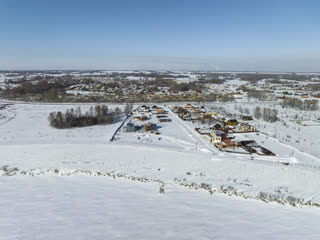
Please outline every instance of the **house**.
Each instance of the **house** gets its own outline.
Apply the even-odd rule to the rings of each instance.
[[[221,141],[225,140],[227,136],[227,133],[223,131],[216,130],[212,131],[218,136],[221,137]]]
[[[213,127],[214,130],[222,130],[222,126],[221,125],[217,123],[217,125],[216,123]]]
[[[208,132],[200,129],[198,129],[198,131],[200,134],[204,134],[207,136],[205,136],[208,140],[209,141],[214,144],[218,144],[222,142],[226,137],[226,133],[222,131],[215,131],[217,130],[212,131],[212,130]]]
[[[160,118],[160,120],[158,121],[163,122],[171,122],[171,119],[167,118]]]
[[[237,144],[233,141],[232,141],[229,139],[223,139],[225,140],[221,141],[222,142],[217,145],[221,148],[232,148],[236,147]]]
[[[157,114],[163,114],[164,113],[164,109],[158,109],[157,112]]]
[[[204,114],[203,115],[203,119],[212,119],[212,116],[210,114],[206,113]]]
[[[149,112],[150,110],[150,108],[148,106],[144,105],[143,104],[140,108],[140,111],[143,112]]]
[[[218,133],[218,135],[216,132],[212,131],[211,133],[210,131],[211,141],[212,143],[217,144],[215,143],[220,143],[222,139],[222,138],[221,134]]]
[[[139,130],[140,128],[140,127],[135,125],[132,123],[128,123],[126,127],[126,131],[129,132],[135,132]]]
[[[188,104],[183,107],[186,109],[192,109],[194,107],[190,104]]]
[[[144,115],[140,115],[142,116],[138,116],[137,119],[141,120],[139,121],[144,121],[148,120],[148,116]]]
[[[201,110],[197,107],[196,107],[192,109],[192,113],[201,113]]]
[[[252,116],[243,116],[242,119],[244,121],[249,121],[253,120]]]
[[[209,136],[211,131],[213,131],[211,129],[201,128],[195,128],[195,129],[199,134],[204,135],[208,135]]]
[[[256,130],[256,128],[255,127],[248,124],[243,124],[245,123],[239,125],[241,126],[239,128],[240,132],[255,132]]]
[[[237,126],[238,125],[238,121],[235,119],[231,119],[227,121],[226,124],[230,126]]]
[[[148,124],[144,124],[143,129],[146,131],[152,131],[156,130],[156,124],[152,123],[146,123]]]

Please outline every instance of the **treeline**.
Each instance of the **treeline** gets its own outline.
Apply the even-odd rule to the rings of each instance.
[[[147,78],[169,78],[179,78],[188,77],[188,75],[178,74],[180,75],[171,75],[170,72],[163,73],[155,72],[148,72],[150,73],[140,72],[123,73],[117,72],[114,72],[103,75],[99,75],[99,76],[103,76],[115,78],[119,78],[124,79],[130,76],[138,77],[142,79]],[[173,73],[172,71],[171,73]]]
[[[195,82],[184,82],[186,83],[182,83],[178,84],[173,87],[172,86],[172,90],[182,91],[182,92],[191,90],[195,91],[196,90],[200,90],[201,88],[202,87]]]
[[[310,84],[306,85],[306,90],[319,91],[320,91],[320,84],[316,83],[317,84]]]
[[[146,81],[146,82],[142,84],[145,86],[152,86],[156,89],[159,87],[170,87],[171,90],[176,91],[181,91],[198,90],[202,88],[204,86],[194,81],[192,82],[187,82],[179,83],[171,79],[158,79],[154,80]]]
[[[256,119],[258,119],[262,118],[264,121],[269,122],[274,122],[278,120],[277,114],[278,116],[278,111],[275,109],[265,108],[261,109],[260,107],[256,107],[254,111],[254,115]]]
[[[283,98],[282,106],[288,108],[293,108],[297,109],[302,110],[314,111],[319,109],[318,102],[318,100],[306,100],[302,101],[301,99],[297,98],[285,98],[284,100]]]
[[[273,74],[267,74],[251,73],[240,73],[236,75],[238,76],[236,77],[238,77],[242,80],[247,81],[253,84],[256,83],[261,80],[266,79],[274,78],[276,76]]]
[[[197,82],[200,84],[223,84],[225,81],[225,79],[221,79],[217,78],[211,79],[206,78],[202,79],[200,78]]]
[[[249,89],[244,86],[243,86],[238,89],[240,89],[247,93],[248,98],[253,98],[257,99],[261,101],[263,101],[269,98],[270,96],[270,92],[261,90]]]
[[[24,82],[19,85],[19,86],[12,88],[6,87],[3,92],[4,96],[9,98],[16,97],[22,97],[28,95],[40,96],[43,100],[55,100],[59,97],[58,96],[65,93],[65,88],[66,88],[73,85],[77,83],[78,80],[72,79],[57,79],[53,81],[49,80],[31,81]]]
[[[137,80],[122,80],[119,82],[113,82],[105,83],[106,88],[107,87],[117,87],[124,86],[124,87],[132,85],[142,86],[152,88],[150,89],[154,88],[154,90],[158,90],[158,87],[169,87],[171,90],[176,91],[185,91],[194,90],[192,91],[198,90],[202,90],[206,89],[206,84],[221,84],[226,80],[220,79],[214,79],[202,78],[197,81],[194,81],[178,83],[177,81],[170,79],[157,78],[154,80],[149,80],[145,81]]]
[[[233,95],[231,94],[226,93],[224,94],[220,94],[216,97],[221,101],[219,102],[233,102],[235,100]]]
[[[263,101],[269,98],[270,94],[270,93],[266,91],[256,90],[248,90],[247,94],[248,98],[255,98],[261,101]]]
[[[95,83],[91,78],[85,78],[79,79],[71,75],[57,76],[37,75],[39,76],[34,76],[28,79],[27,76],[22,76],[24,77],[14,80],[5,80],[6,87],[3,91],[3,95],[8,98],[24,97],[28,95],[30,96],[34,96],[38,97],[42,100],[57,100],[59,95],[63,95],[66,88],[79,83],[86,84]],[[15,87],[10,87],[10,84],[20,84]]]
[[[284,79],[300,81],[305,81],[309,80],[314,76],[312,75],[291,74],[290,73],[284,74],[269,74],[251,73],[240,73],[236,75],[242,80],[248,81],[252,83],[256,83],[261,80],[266,79],[270,80],[268,81],[273,81],[276,83],[280,83],[280,79]]]
[[[90,107],[87,111],[83,112],[82,111],[80,106],[74,110],[73,108],[69,109],[64,113],[60,112],[61,111],[55,112],[51,112],[48,118],[49,124],[53,127],[60,129],[78,127],[82,127],[103,124],[110,124],[118,122],[122,120],[124,116],[123,111],[117,107],[113,110],[114,109],[109,109],[107,105],[97,105],[94,107]]]

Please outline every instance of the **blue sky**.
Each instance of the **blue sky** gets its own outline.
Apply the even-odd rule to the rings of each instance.
[[[0,70],[11,69],[153,69],[183,70],[286,71],[320,71],[320,1],[314,0],[297,1],[293,0],[219,0],[126,0],[101,1],[95,0],[0,0]]]

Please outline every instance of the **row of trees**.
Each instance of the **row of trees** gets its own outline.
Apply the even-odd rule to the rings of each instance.
[[[316,83],[318,84],[310,84],[306,85],[306,89],[309,90],[316,91],[320,91],[320,84]]]
[[[231,94],[226,93],[224,94],[220,94],[218,95],[218,99],[222,102],[230,102],[228,101],[233,102],[234,100],[234,96]]]
[[[94,107],[90,107],[87,111],[83,112],[80,106],[76,109],[70,108],[72,109],[67,109],[65,113],[59,112],[61,111],[55,112],[51,112],[49,115],[48,120],[51,126],[59,129],[77,127],[82,127],[95,125],[102,124],[109,124],[121,121],[123,119],[124,115],[123,111],[117,107],[113,110],[109,109],[107,105],[97,105]]]
[[[18,97],[22,97],[28,95],[36,96],[40,97],[44,100],[55,100],[57,99],[59,95],[63,95],[65,92],[65,88],[70,86],[76,83],[78,81],[71,79],[61,79],[53,81],[48,80],[34,81],[29,81],[21,83],[18,87],[11,88],[7,85],[6,88],[3,92],[4,96],[10,98]]]
[[[85,78],[79,79],[74,76],[70,75],[56,76],[40,75],[26,78],[28,77],[26,75],[20,78],[13,80],[6,80],[5,83],[6,83],[3,93],[4,97],[10,98],[10,99],[14,98],[35,97],[39,100],[50,101],[56,101],[60,98],[65,94],[65,89],[73,85],[81,83],[84,84],[95,83],[91,78]]]
[[[305,81],[309,80],[313,77],[315,76],[311,75],[307,75],[309,74],[304,75],[298,74],[289,74],[291,73],[285,74],[286,73],[280,74],[271,74],[253,73],[240,73],[235,75],[240,78],[242,80],[248,81],[251,83],[256,83],[261,80],[265,79],[277,81],[275,82],[280,83],[279,81],[280,79],[284,79],[300,81]]]
[[[127,103],[124,109],[124,113],[127,117],[133,110],[133,104],[131,103]]]
[[[254,111],[254,115],[256,119],[260,119],[262,117],[263,120],[267,122],[274,122],[278,120],[277,114],[278,116],[278,111],[275,109],[265,108],[264,107],[262,111],[260,107],[256,107]]]
[[[318,102],[318,100],[306,100],[302,101],[301,99],[297,98],[285,98],[284,100],[283,98],[282,106],[285,107],[293,108],[297,109],[302,110],[314,111],[319,109]]]
[[[258,90],[251,89],[247,89],[247,94],[248,98],[254,98],[259,100],[262,101],[266,100],[270,95],[270,93],[266,91]]]

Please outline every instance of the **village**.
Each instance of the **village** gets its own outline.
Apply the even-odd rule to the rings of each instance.
[[[240,119],[229,119],[216,112],[210,112],[203,106],[196,106],[191,104],[187,104],[182,106],[160,107],[156,105],[149,106],[143,105],[134,110],[129,120],[124,127],[123,132],[128,133],[126,134],[133,133],[138,134],[137,139],[141,140],[147,133],[159,136],[159,141],[161,138],[161,130],[171,124],[181,124],[178,122],[173,123],[170,114],[175,114],[181,121],[188,122],[195,134],[199,135],[201,139],[206,141],[211,147],[217,151],[232,153],[266,156],[276,156],[276,154],[264,147],[260,145],[255,141],[243,136],[243,134],[247,133],[259,135],[259,131],[249,123],[253,121],[253,117],[245,115]],[[200,123],[203,127],[198,127]]]
[[[254,133],[259,134],[259,131],[253,126],[248,123],[253,120],[252,116],[248,116],[244,115],[241,119],[228,119],[216,112],[209,112],[203,107],[198,107],[188,104],[183,107],[177,107],[179,106],[172,107],[172,111],[176,113],[182,120],[194,123],[197,121],[213,127],[201,128],[194,128],[198,133],[203,136],[218,149],[221,151],[237,153],[243,153],[274,156],[276,155],[264,147],[258,145],[254,140],[246,140],[239,134],[246,133]]]
[[[41,91],[47,91],[50,86],[54,89],[58,88],[50,98],[50,101],[65,102],[115,102],[119,103],[128,102],[144,102],[149,103],[158,102],[196,102],[215,101],[219,102],[242,101],[252,100],[253,101],[282,101],[285,99],[298,99],[302,101],[306,100],[310,102],[314,105],[320,97],[319,75],[305,75],[275,74],[251,73],[250,74],[238,73],[184,72],[183,71],[171,72],[152,72],[134,71],[125,73],[108,71],[101,72],[81,73],[82,72],[62,73],[53,73],[49,72],[35,73],[0,73],[0,92],[7,98],[14,100],[24,100],[33,101],[41,99],[46,100]],[[44,88],[44,82],[48,85]]]
[[[160,86],[150,80],[143,80],[138,83],[133,81],[129,82],[115,80],[111,80],[112,87],[108,87],[105,83],[111,81],[109,80],[101,80],[95,83],[74,85],[66,88],[66,93],[75,97],[80,95],[95,96],[103,96],[110,101],[126,101],[130,102],[139,101],[149,102],[182,101],[200,101],[221,100],[226,99],[230,101],[238,100],[255,97],[265,101],[275,101],[286,98],[295,98],[315,100],[320,98],[320,90],[317,86],[318,80],[314,79],[314,81],[301,83],[302,82],[288,81],[285,80],[277,82],[270,80],[258,83],[250,83],[243,86],[244,82],[241,82],[233,84],[232,80],[229,84],[206,83],[198,87],[191,89],[177,89],[173,87],[168,83],[164,84]],[[201,80],[197,80],[194,82],[201,82]]]

